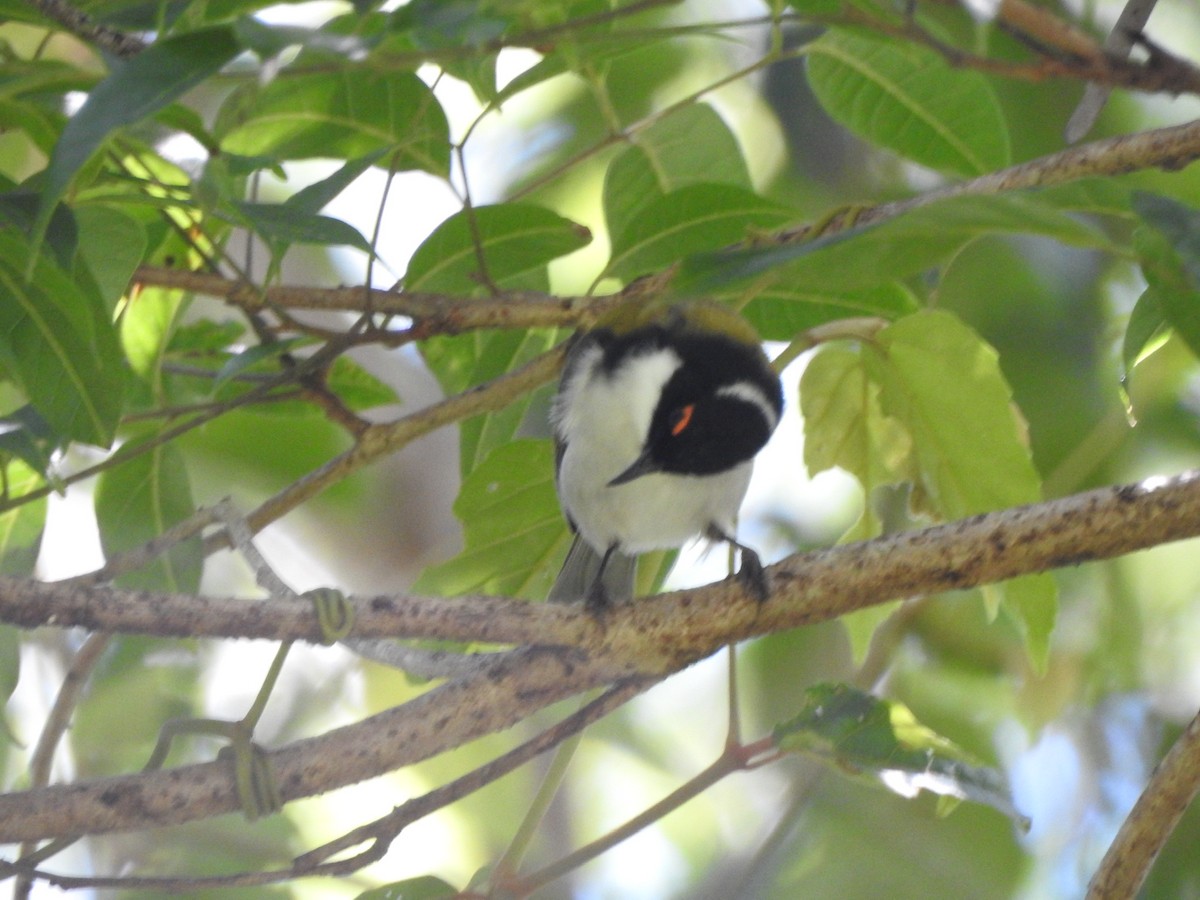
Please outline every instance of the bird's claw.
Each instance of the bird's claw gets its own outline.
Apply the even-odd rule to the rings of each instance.
[[[589,588],[584,603],[584,609],[596,620],[602,624],[612,608],[612,603],[602,579],[599,574]]]
[[[770,590],[769,579],[757,553],[741,545],[741,564],[736,576],[738,580],[747,591],[752,594],[760,604],[765,602],[770,596]]]

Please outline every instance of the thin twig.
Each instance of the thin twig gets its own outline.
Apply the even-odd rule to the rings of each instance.
[[[143,440],[122,445],[119,449],[98,463],[72,473],[53,482],[0,502],[0,512],[4,512],[43,497],[117,466],[136,456],[167,443],[234,409],[259,402],[277,387],[290,384],[303,372],[326,365],[344,350],[343,346],[331,343],[305,359],[293,370],[276,377],[273,381],[264,382],[242,394],[173,426],[166,428]]]
[[[1181,817],[1200,790],[1200,713],[1190,723],[1155,770],[1148,784],[1122,825],[1091,881],[1086,895],[1089,900],[1110,900],[1136,897],[1153,863]]]
[[[417,798],[408,801],[383,817],[360,826],[336,839],[297,857],[289,868],[205,877],[73,877],[40,870],[22,871],[23,875],[39,878],[63,889],[86,888],[121,888],[180,892],[232,887],[259,886],[307,876],[339,876],[354,872],[384,856],[393,840],[410,824],[488,785],[591,725],[654,684],[653,680],[623,682],[542,733],[470,772]],[[329,857],[364,843],[370,843],[366,849],[350,857],[329,861]],[[0,865],[0,873],[13,872],[16,867]]]
[[[1157,4],[1157,0],[1127,0],[1126,4],[1105,41],[1105,48],[1114,55],[1128,57]],[[1068,143],[1075,143],[1086,135],[1095,123],[1112,90],[1109,86],[1090,83],[1085,88],[1084,94],[1070,117],[1065,130],[1065,137]]]
[[[635,281],[614,297],[553,297],[532,291],[504,291],[491,298],[473,298],[425,292],[396,292],[358,287],[322,288],[290,285],[259,288],[214,274],[143,266],[136,271],[134,282],[192,291],[219,298],[249,310],[267,305],[297,309],[363,311],[366,295],[372,312],[413,318],[424,323],[426,334],[455,334],[474,329],[588,326],[622,300],[667,290],[675,270],[669,269],[652,278]],[[832,234],[857,226],[876,224],[948,198],[963,196],[985,196],[1063,184],[1088,177],[1116,175],[1149,168],[1176,170],[1200,157],[1200,120],[1188,123],[1096,141],[898,201],[863,207],[821,222],[821,234]],[[804,242],[812,236],[812,224],[755,236],[756,245]]]
[[[113,634],[101,632],[89,635],[75,655],[59,689],[49,714],[43,726],[28,766],[30,787],[42,787],[49,784],[54,753],[66,732],[90,674],[113,639]],[[27,874],[21,874],[15,881],[13,891],[14,900],[23,900],[30,895],[34,879]],[[36,851],[36,843],[26,841],[18,850],[18,863]]]
[[[88,15],[63,0],[26,0],[29,4],[76,36],[120,58],[131,58],[146,48],[146,43],[141,39],[96,22]]]
[[[757,756],[765,751],[774,749],[774,739],[768,738],[747,746],[726,745],[721,754],[712,764],[665,797],[610,832],[530,875],[514,879],[512,887],[521,896],[525,896],[592,860],[682,806],[732,773],[753,767]]]
[[[258,310],[270,307],[331,311],[371,312],[384,315],[407,317],[429,323],[428,330],[435,334],[454,334],[482,328],[521,328],[556,325],[571,326],[592,321],[613,305],[613,299],[588,297],[554,297],[540,292],[524,290],[504,291],[494,297],[474,298],[427,292],[400,292],[359,286],[330,288],[284,285],[258,287],[245,282],[210,273],[142,265],[135,273],[133,281],[140,284],[184,290],[219,298],[246,310]]]
[[[563,348],[559,347],[534,359],[524,366],[391,423],[372,425],[363,430],[352,448],[292,483],[250,513],[247,518],[252,529],[257,532],[326,489],[383,456],[395,452],[418,438],[447,425],[455,423],[474,415],[503,408],[518,397],[551,380],[562,365]],[[225,547],[222,536],[218,535],[206,545],[207,552]]]

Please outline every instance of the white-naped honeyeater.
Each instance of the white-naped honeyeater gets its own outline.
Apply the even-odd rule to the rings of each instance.
[[[732,309],[712,300],[690,300],[673,303],[652,300],[621,305],[591,329],[576,336],[570,348],[550,417],[558,451],[556,481],[561,507],[576,536],[549,598],[557,601],[584,600],[594,612],[633,596],[637,553],[679,547],[698,535],[729,543],[741,551],[740,579],[762,600],[768,589],[758,555],[734,539],[734,522],[748,486],[755,455],[764,447],[779,421],[783,404],[781,382],[770,366],[754,328]]]

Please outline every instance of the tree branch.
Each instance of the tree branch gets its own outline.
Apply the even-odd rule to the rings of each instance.
[[[489,297],[470,297],[424,292],[393,291],[360,286],[325,288],[290,285],[257,286],[244,281],[206,272],[142,265],[136,271],[132,280],[135,284],[187,291],[222,299],[247,311],[264,311],[275,307],[299,310],[365,312],[407,317],[420,321],[428,334],[454,334],[482,328],[519,328],[578,325],[590,321],[613,304],[612,298],[582,297],[558,297],[535,291],[521,290],[504,291]]]
[[[17,867],[23,873],[64,889],[85,888],[114,888],[152,890],[186,891],[245,886],[257,886],[314,875],[333,876],[350,874],[383,857],[394,839],[410,824],[486,786],[602,718],[657,682],[649,680],[623,682],[529,740],[462,776],[405,802],[380,818],[357,827],[336,839],[296,857],[288,868],[197,877],[69,876],[39,869],[30,871]],[[369,846],[348,857],[338,855],[365,843]]]
[[[348,785],[413,763],[486,734],[504,730],[550,704],[612,679],[611,669],[576,652],[533,649],[504,654],[480,673],[440,686],[399,707],[314,738],[298,741],[270,754],[270,763],[284,803]],[[0,796],[0,843],[30,839],[106,832],[163,826],[239,810],[233,766],[224,760],[163,771],[153,771]]]
[[[420,292],[397,292],[359,287],[323,288],[285,285],[261,287],[219,275],[143,265],[135,272],[134,283],[185,290],[223,299],[248,311],[276,308],[362,312],[366,310],[409,317],[422,323],[421,335],[454,334],[479,328],[585,327],[621,301],[668,289],[676,267],[631,283],[615,295],[603,297],[554,297],[531,291],[503,291],[493,297],[479,298]],[[901,200],[856,209],[821,223],[821,234],[831,234],[852,227],[880,223],[917,208],[951,197],[973,195],[988,196],[1011,191],[1053,186],[1087,177],[1121,174],[1149,168],[1177,170],[1200,158],[1200,120],[1184,124],[1095,141]],[[813,226],[806,224],[755,237],[755,244],[783,244],[801,242],[810,238]]]
[[[1089,177],[1123,174],[1149,168],[1179,170],[1200,158],[1200,119],[1185,124],[1099,140],[1051,154],[972,179],[929,191],[913,197],[856,210],[822,223],[822,234],[830,234],[855,226],[875,224],[947,198],[963,196],[989,196],[1013,191],[1054,186]],[[780,244],[803,241],[810,237],[812,225],[778,231],[771,240]]]
[[[727,643],[830,619],[889,600],[983,585],[1026,574],[1112,557],[1200,534],[1200,471],[1190,471],[1179,476],[1090,491],[1046,502],[989,513],[951,523],[789,557],[767,569],[772,588],[771,600],[761,607],[747,603],[734,581],[642,599],[599,624],[579,607],[484,596],[426,597],[406,595],[346,598],[355,616],[349,638],[411,638],[581,649],[607,657],[626,674],[655,675],[699,659]],[[53,584],[0,576],[0,621],[27,628],[51,625],[171,637],[210,637],[321,641],[322,635],[312,605],[285,598],[254,600],[183,595],[90,586],[77,581]]]
[[[1196,715],[1162,760],[1110,846],[1089,885],[1087,900],[1136,896],[1154,861],[1185,811],[1200,789],[1200,715]]]
[[[146,43],[139,38],[95,22],[91,17],[63,0],[28,0],[29,4],[37,9],[45,16],[61,25],[70,33],[120,58],[131,58],[146,48]]]
[[[425,434],[479,413],[501,409],[520,396],[553,379],[561,367],[566,347],[560,345],[524,365],[482,384],[472,387],[391,423],[370,426],[359,435],[353,447],[290,484],[249,514],[246,519],[253,532],[257,532],[337,482],[383,456],[393,453]],[[210,552],[215,547],[228,547],[227,536],[222,533],[215,536],[217,542],[205,548]]]
[[[642,600],[614,612],[602,625],[578,606],[524,603],[496,598],[377,598],[355,601],[354,637],[394,635],[541,645],[498,655],[480,671],[433,689],[411,702],[352,725],[275,750],[270,757],[285,801],[331,790],[417,762],[478,737],[508,727],[549,704],[586,690],[636,677],[669,675],[732,642],[833,617],[892,599],[968,587],[1125,553],[1200,534],[1200,471],[977,516],[937,527],[791,557],[769,568],[772,597],[763,605],[746,596],[736,580]],[[219,762],[0,796],[0,842],[174,824],[238,809],[231,768]],[[54,587],[9,579],[0,581],[0,619],[21,625],[52,624],[141,631],[161,626],[169,634],[247,635],[320,639],[314,613],[306,605],[275,600],[237,601],[106,590],[58,596]]]

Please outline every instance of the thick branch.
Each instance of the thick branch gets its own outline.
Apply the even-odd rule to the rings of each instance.
[[[547,705],[612,679],[610,669],[573,651],[534,650],[508,653],[477,674],[438,687],[404,705],[318,737],[295,742],[270,754],[270,762],[284,802],[325,792],[428,758],[447,748],[459,746],[479,736],[504,730]],[[224,760],[163,771],[155,771],[0,796],[0,843],[59,836],[157,827],[237,811],[240,807],[235,788],[233,766]]]
[[[726,643],[832,618],[860,608],[895,599],[993,583],[1016,576],[1114,556],[1200,534],[1200,472],[1190,472],[1176,477],[1096,490],[1038,504],[999,511],[947,524],[791,557],[767,569],[772,581],[772,599],[762,607],[746,602],[733,582],[646,599],[610,617],[603,628],[578,607],[481,596],[438,598],[399,595],[347,599],[354,611],[353,638],[403,637],[550,647],[576,647],[604,657],[630,674],[655,675],[707,655]],[[312,606],[289,599],[211,598],[0,578],[0,621],[28,628],[48,625],[166,636],[296,639],[317,642],[322,638]]]
[[[409,703],[356,724],[279,749],[270,756],[286,801],[323,792],[411,764],[485,734],[504,729],[549,704],[594,687],[644,675],[658,676],[674,672],[734,641],[835,616],[892,599],[976,585],[1121,554],[1200,534],[1200,473],[1194,472],[984,515],[941,526],[789,558],[769,569],[773,595],[762,606],[745,596],[735,581],[643,600],[608,616],[602,629],[581,607],[523,604],[497,599],[378,598],[356,602],[355,636],[378,635],[385,623],[396,634],[544,645],[502,655],[479,673],[438,687]],[[238,805],[229,766],[215,763],[0,796],[0,842],[73,834],[149,827],[235,811]],[[89,604],[80,593],[65,607],[52,587],[0,581],[0,618],[22,624],[93,624],[114,604],[137,610],[136,628],[187,614],[186,625],[172,624],[169,633],[242,635],[281,615],[287,636],[313,639],[317,634],[312,613],[291,601],[222,601],[96,590]],[[127,610],[102,619],[104,627],[120,629]],[[545,645],[578,643],[578,649]]]

